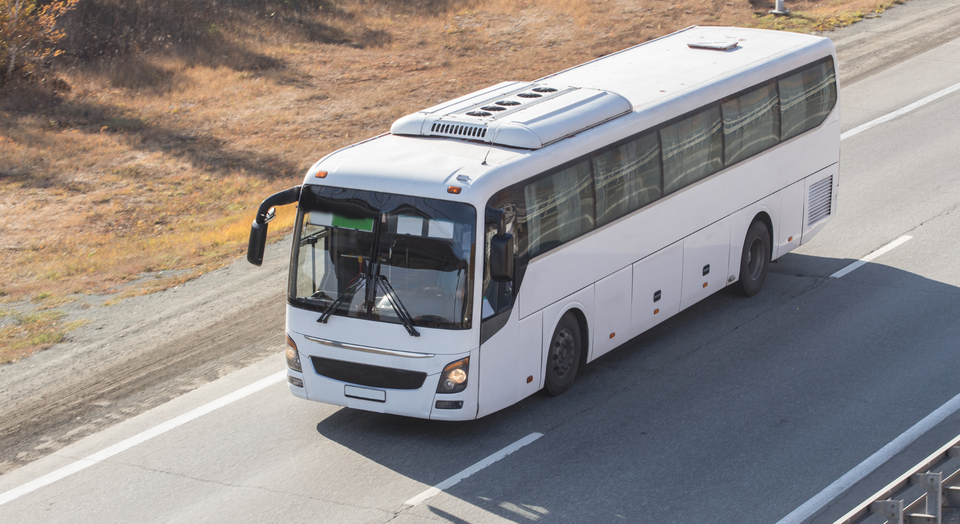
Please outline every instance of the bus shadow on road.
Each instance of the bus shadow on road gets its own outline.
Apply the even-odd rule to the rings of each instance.
[[[318,434],[421,485],[398,498],[407,500],[533,432],[545,435],[424,504],[433,516],[452,522],[474,522],[478,511],[516,522],[576,516],[583,522],[673,520],[690,509],[719,521],[737,521],[736,508],[728,508],[729,493],[757,493],[758,521],[775,521],[805,501],[792,472],[810,470],[816,481],[834,480],[957,393],[948,387],[921,392],[916,383],[953,384],[960,361],[955,342],[960,339],[960,287],[879,263],[870,263],[839,279],[829,276],[854,261],[790,253],[772,266],[762,293],[748,299],[724,291],[714,295],[586,366],[572,390],[555,399],[539,394],[481,420],[454,423],[420,420],[342,409],[317,424]],[[763,464],[765,483],[757,485],[757,465]],[[817,457],[817,467],[809,465],[809,457]]]

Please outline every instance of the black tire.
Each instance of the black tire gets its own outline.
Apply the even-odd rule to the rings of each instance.
[[[560,319],[550,342],[545,373],[545,391],[553,397],[562,394],[572,386],[579,367],[582,350],[582,343],[580,325],[573,313],[568,312]]]
[[[742,250],[739,279],[734,287],[737,292],[746,296],[752,296],[758,293],[762,288],[768,271],[771,256],[770,233],[764,221],[758,220],[753,222],[747,232]]]

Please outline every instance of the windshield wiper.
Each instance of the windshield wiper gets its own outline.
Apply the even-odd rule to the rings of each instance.
[[[379,274],[375,277],[377,282],[382,288],[387,296],[390,303],[401,322],[411,336],[419,337],[420,333],[413,327],[413,322],[408,311],[404,306],[385,276]]]
[[[365,274],[361,274],[358,279],[345,290],[339,294],[336,300],[326,307],[321,316],[317,321],[319,323],[326,323],[333,311],[334,311],[346,300],[353,297],[359,289],[366,281],[370,277]]]

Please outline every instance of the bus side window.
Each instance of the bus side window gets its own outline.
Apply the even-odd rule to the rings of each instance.
[[[490,241],[498,233],[496,224],[486,224],[484,232],[484,251],[483,290],[481,320],[509,309],[513,305],[514,295],[514,282],[497,282],[492,280],[489,269],[490,251]],[[503,209],[505,213],[505,219],[506,233],[514,234],[516,243],[516,207],[512,202],[512,190],[508,189],[498,193],[488,203],[488,207],[495,209]],[[515,251],[518,247],[515,243],[514,247]]]
[[[782,78],[778,81],[782,116],[782,140],[786,140],[820,125],[834,107],[837,99],[835,70],[831,59],[813,65],[791,75]]]
[[[722,125],[719,106],[711,105],[688,117],[663,127],[660,132],[663,151],[664,177],[664,194],[669,194],[694,183],[722,169]]]
[[[591,164],[589,160],[583,160],[561,170],[526,185],[523,190],[528,230],[527,237],[529,257],[532,258],[571,240],[593,229],[595,211],[594,209]]]
[[[629,213],[661,197],[661,174],[658,135],[654,132],[645,135],[593,156],[597,204],[597,226],[603,225]]]
[[[725,155],[725,165],[730,166],[774,146],[779,142],[780,122],[779,100],[775,81],[771,81],[739,96],[726,100],[722,104]]]

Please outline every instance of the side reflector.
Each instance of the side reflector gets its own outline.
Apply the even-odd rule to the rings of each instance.
[[[533,381],[533,377],[532,375],[527,377],[526,381],[528,384],[532,382]]]
[[[462,188],[458,186],[450,186],[447,188],[447,192],[453,194],[460,194],[462,190]]]
[[[609,338],[612,339],[615,337],[615,332],[609,335]]]
[[[327,178],[325,177],[329,174],[328,173],[327,171],[318,171],[315,175],[316,178]]]
[[[658,314],[659,313],[659,309],[655,309],[654,314]]]
[[[789,236],[788,242],[792,242],[792,241],[794,237],[792,235],[790,238]]]
[[[703,288],[705,288],[709,285],[707,284],[709,283],[705,282],[704,281]]]

